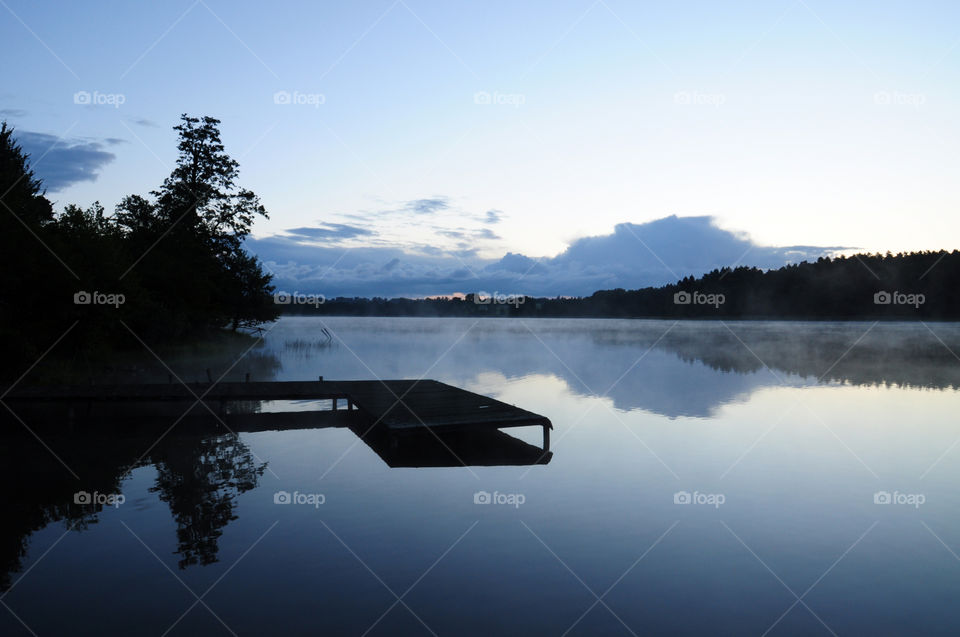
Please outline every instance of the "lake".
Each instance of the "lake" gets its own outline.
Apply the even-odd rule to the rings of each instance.
[[[345,426],[243,431],[201,427],[179,413],[93,415],[104,423],[38,423],[26,412],[4,427],[0,634],[583,635],[851,635],[956,634],[960,627],[960,358],[960,324],[846,323],[287,317],[268,327],[261,342],[241,340],[229,347],[135,357],[109,373],[130,380],[205,381],[208,368],[213,378],[275,380],[432,378],[511,403],[552,419],[551,456],[535,462],[490,467],[485,447],[471,466],[406,467],[402,451],[388,465],[383,453]],[[325,409],[328,404],[264,404],[263,413]],[[507,435],[539,447],[540,429],[505,431]]]

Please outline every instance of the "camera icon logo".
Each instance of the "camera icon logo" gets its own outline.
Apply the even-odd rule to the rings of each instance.
[[[885,491],[879,491],[874,494],[874,504],[891,504],[892,500],[892,497],[890,493]]]
[[[274,300],[275,304],[291,304],[292,297],[288,292],[281,291],[274,294]]]
[[[689,292],[685,291],[681,291],[674,294],[673,299],[674,303],[679,305],[680,304],[686,305],[692,303],[692,296]]]
[[[92,296],[89,292],[85,291],[77,291],[73,296],[73,300],[74,304],[81,305],[92,304]]]
[[[292,502],[291,493],[281,490],[276,492],[273,497],[274,504],[289,504]]]
[[[492,103],[492,98],[490,93],[486,91],[479,91],[474,94],[474,100],[475,104],[482,105],[488,105]]]
[[[880,305],[884,305],[891,304],[892,300],[892,296],[889,292],[885,291],[879,291],[874,294],[874,303]]]
[[[479,305],[490,304],[493,297],[488,293],[484,291],[477,291],[473,296],[474,303]]]
[[[74,503],[81,505],[88,505],[92,503],[92,497],[90,493],[85,491],[79,491],[74,494]]]
[[[479,491],[474,494],[474,504],[489,504],[492,502],[491,493],[484,491]]]
[[[91,94],[87,91],[77,91],[73,96],[73,100],[75,104],[82,105],[89,105],[91,102]]]
[[[291,95],[288,91],[282,90],[274,93],[273,98],[274,103],[280,105],[287,105],[291,103]]]
[[[685,491],[679,491],[674,494],[673,498],[675,504],[680,504],[684,505],[692,503],[692,497],[690,493]]]

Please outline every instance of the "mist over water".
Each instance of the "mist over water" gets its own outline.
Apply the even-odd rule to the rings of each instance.
[[[42,433],[49,447],[81,477],[79,481],[25,430],[3,436],[3,467],[7,504],[19,513],[3,523],[4,600],[40,635],[75,630],[136,633],[141,626],[175,626],[170,635],[227,632],[216,616],[242,634],[266,634],[279,624],[289,633],[398,634],[461,634],[603,634],[656,633],[691,634],[818,634],[843,634],[954,634],[960,613],[951,601],[960,595],[960,493],[960,432],[955,419],[960,407],[960,324],[582,320],[285,318],[268,327],[262,343],[241,340],[220,351],[164,353],[164,365],[148,354],[120,363],[107,373],[130,382],[167,381],[172,373],[189,382],[212,378],[270,380],[434,378],[549,416],[555,426],[548,464],[403,468],[404,452],[363,442],[349,427],[270,426],[229,431],[205,428],[187,418],[156,442],[178,413],[158,427],[135,421],[94,430],[62,424]],[[123,494],[120,506],[82,506],[73,501],[76,491]],[[26,632],[12,615],[0,616],[0,634]],[[506,430],[510,436],[539,445],[539,431]],[[500,439],[485,442],[478,463],[488,450],[514,444]],[[280,492],[301,499],[277,503]]]

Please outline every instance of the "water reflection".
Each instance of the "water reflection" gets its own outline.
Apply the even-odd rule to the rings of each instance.
[[[730,321],[589,320],[427,319],[355,319],[290,317],[282,319],[268,336],[266,349],[282,361],[282,376],[295,379],[312,377],[318,368],[335,378],[418,377],[428,369],[433,378],[468,387],[484,372],[498,372],[508,379],[545,374],[563,379],[572,391],[584,396],[607,394],[621,411],[640,409],[672,417],[686,416],[709,417],[723,404],[744,400],[758,389],[777,385],[802,386],[824,383],[952,389],[960,387],[960,366],[954,352],[960,353],[960,328],[957,324]],[[311,348],[312,341],[326,342],[324,335],[310,336],[326,326],[345,347]],[[296,350],[286,347],[296,334]]]
[[[394,435],[362,419],[358,411],[312,411],[257,413],[258,404],[233,404],[231,412],[218,416],[195,413],[180,419],[163,414],[162,405],[153,410],[141,408],[141,417],[75,417],[69,426],[62,421],[31,421],[31,429],[43,439],[45,445],[17,430],[15,421],[1,421],[10,432],[3,436],[0,457],[0,481],[20,486],[5,495],[7,513],[0,534],[0,591],[11,588],[11,574],[21,570],[21,561],[27,554],[30,534],[58,521],[70,530],[83,531],[96,522],[106,503],[94,501],[86,504],[76,502],[78,490],[91,494],[119,494],[122,481],[136,468],[152,466],[157,470],[154,486],[149,490],[168,506],[176,526],[178,564],[181,570],[193,565],[208,565],[218,562],[218,541],[225,527],[238,517],[237,496],[256,488],[268,465],[254,455],[238,434],[303,429],[348,428],[390,467],[444,467],[548,464],[553,454],[495,429],[477,428],[437,434],[429,432]],[[46,448],[57,449],[67,468]],[[163,435],[176,419],[175,430]],[[83,477],[79,484],[69,471]]]
[[[84,478],[79,483],[50,452],[35,440],[19,436],[4,436],[1,474],[4,484],[18,484],[4,498],[13,511],[5,516],[0,543],[0,588],[7,590],[11,584],[10,573],[18,571],[26,554],[30,534],[54,522],[63,522],[68,529],[82,531],[98,521],[98,516],[108,503],[93,499],[88,503],[78,500],[77,493],[108,495],[119,494],[122,480],[134,469],[152,465],[158,470],[153,491],[167,504],[176,523],[177,549],[180,569],[195,564],[210,564],[217,561],[217,541],[226,525],[236,518],[235,508],[237,495],[257,487],[266,465],[254,459],[249,449],[234,432],[205,435],[196,432],[166,436],[154,445],[159,431],[152,437],[124,435],[110,427],[96,434],[81,428],[68,434],[48,432],[36,427],[48,447],[57,449],[65,464]]]
[[[390,468],[411,467],[497,466],[549,464],[553,453],[513,437],[497,429],[475,428],[443,433],[420,433],[397,436],[379,428],[371,429],[363,425],[350,427]]]
[[[160,500],[168,504],[176,525],[178,563],[181,569],[194,564],[208,565],[217,561],[218,541],[224,527],[236,518],[235,505],[238,495],[255,488],[267,464],[255,461],[246,445],[240,441],[235,432],[207,437],[197,435],[172,437],[161,442],[151,454],[151,460],[157,471],[156,485],[150,490],[159,494]]]
[[[960,592],[949,548],[958,546],[956,413],[960,327],[953,325],[859,324],[673,323],[658,321],[463,321],[283,318],[246,359],[242,349],[223,356],[176,360],[173,369],[187,381],[218,377],[293,380],[312,378],[435,378],[543,413],[557,424],[556,459],[505,434],[491,432],[418,440],[366,434],[350,413],[259,413],[249,404],[224,416],[235,437],[199,407],[154,448],[149,447],[180,414],[130,407],[126,416],[86,426],[82,417],[41,430],[24,410],[22,417],[83,481],[79,481],[16,421],[0,439],[0,475],[6,483],[0,549],[0,584],[6,591],[25,569],[30,573],[5,600],[26,621],[59,633],[89,622],[101,634],[133,634],[147,622],[171,624],[194,600],[132,536],[134,532],[165,563],[179,562],[183,581],[200,593],[229,572],[208,601],[228,624],[258,634],[331,632],[361,634],[396,601],[350,551],[401,593],[466,531],[474,526],[406,600],[439,634],[562,633],[577,620],[584,635],[624,631],[601,607],[581,618],[594,600],[552,553],[599,593],[622,576],[607,600],[628,625],[658,634],[761,634],[795,602],[769,571],[795,590],[804,590],[850,550],[806,600],[839,633],[946,633],[959,619],[946,601]],[[322,491],[330,496],[324,507],[274,507],[272,489]],[[107,494],[126,489],[130,499],[117,513],[73,502],[79,488]],[[384,634],[406,634],[422,628],[400,607],[377,624]],[[677,506],[673,497],[679,491],[726,494],[724,507]],[[875,505],[878,491],[926,494],[922,508]],[[526,494],[523,507],[477,506],[476,491]],[[776,629],[803,635],[822,628],[797,607]],[[219,630],[219,624],[197,607],[180,625],[190,635]],[[167,372],[155,359],[133,377],[167,381]],[[472,465],[550,464],[546,466],[460,469],[454,454]],[[591,408],[612,385],[608,397],[626,414]],[[712,416],[707,419],[671,420],[656,414]],[[623,572],[650,548],[650,554],[626,577]],[[9,614],[0,634],[20,628]],[[691,614],[691,599],[714,602]],[[335,335],[323,346],[323,324]],[[784,383],[788,390],[757,391]]]

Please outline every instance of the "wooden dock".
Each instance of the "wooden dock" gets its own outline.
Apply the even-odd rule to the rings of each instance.
[[[344,400],[347,409],[359,411],[372,426],[381,426],[397,434],[422,432],[426,429],[445,432],[463,429],[539,426],[543,428],[544,449],[549,449],[549,434],[552,424],[548,418],[500,401],[433,380],[332,381],[322,380],[314,381],[190,383],[186,384],[134,384],[39,386],[18,387],[0,392],[5,402],[93,404],[108,403],[194,402],[199,398],[208,403],[293,400],[332,400],[335,411]]]

